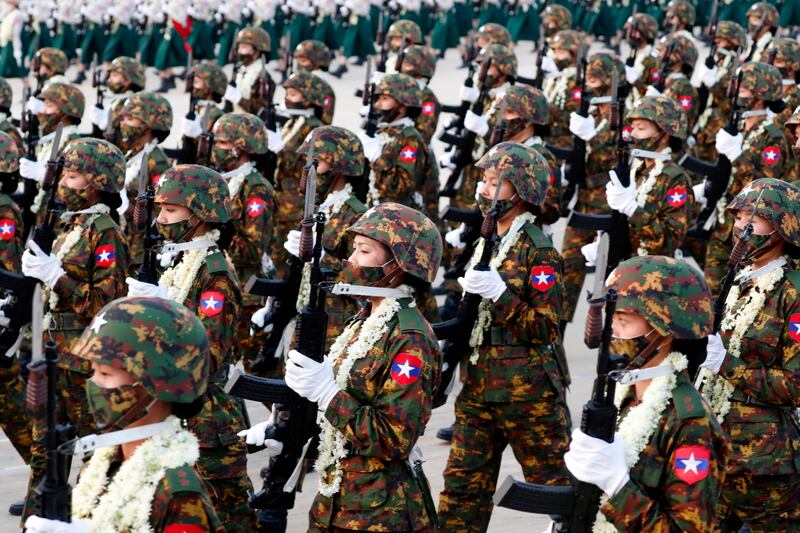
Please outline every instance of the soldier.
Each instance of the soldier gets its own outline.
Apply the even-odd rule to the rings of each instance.
[[[545,136],[548,142],[558,147],[567,148],[571,146],[572,140],[572,135],[569,131],[569,117],[572,112],[577,111],[580,101],[580,90],[576,83],[576,73],[577,51],[581,44],[582,38],[578,32],[571,30],[561,30],[548,40],[549,49],[547,57],[551,59],[556,67],[556,71],[551,73],[544,79],[543,90],[550,104],[549,119],[550,133]]]
[[[110,64],[116,58],[122,56],[131,57],[136,54],[138,37],[133,20],[139,0],[116,0],[110,4],[107,15],[110,19],[111,30],[107,36],[107,40],[100,56],[101,61],[106,65]]]
[[[108,79],[106,83],[110,93],[103,93],[103,108],[99,108],[97,104],[90,109],[90,121],[102,131],[105,139],[119,145],[120,141],[120,125],[122,118],[122,111],[127,99],[135,93],[143,91],[145,83],[144,66],[138,61],[128,56],[121,56],[114,59],[108,67]]]
[[[347,58],[353,57],[357,58],[356,65],[363,64],[366,60],[367,56],[375,54],[374,40],[374,34],[370,22],[370,4],[369,0],[345,0],[344,5],[348,13],[348,24],[343,33],[342,40],[342,55]]]
[[[246,450],[235,434],[247,428],[243,403],[223,391],[229,368],[241,357],[236,353],[238,325],[242,300],[241,292],[235,270],[224,254],[234,234],[231,222],[231,204],[228,186],[219,174],[208,168],[196,165],[176,165],[163,174],[154,199],[160,209],[156,222],[167,243],[175,244],[172,250],[162,250],[162,264],[168,267],[161,275],[157,286],[128,277],[129,296],[160,296],[183,304],[198,316],[206,330],[210,342],[211,366],[208,386],[200,412],[188,420],[188,427],[200,440],[200,457],[197,464],[198,472],[211,488],[210,495],[221,522],[234,531],[254,531],[256,527],[255,513],[247,506],[247,494],[253,490],[246,471]]]
[[[692,384],[692,363],[705,357],[705,337],[712,332],[711,293],[700,272],[682,261],[662,256],[647,256],[625,260],[610,274],[606,286],[618,292],[611,347],[613,353],[627,356],[631,361],[622,373],[631,376],[640,369],[654,374],[635,377],[617,386],[615,403],[619,411],[617,429],[612,443],[587,435],[579,429],[573,430],[571,446],[564,458],[568,469],[578,480],[595,485],[604,492],[593,530],[645,531],[718,531],[720,526],[717,510],[730,451],[730,443],[711,410]]]
[[[7,134],[12,137],[19,148],[20,152],[24,152],[24,143],[21,135],[18,129],[14,125],[11,120],[11,108],[13,100],[13,95],[11,87],[5,79],[0,78],[0,131]]]
[[[266,31],[259,27],[246,27],[237,33],[236,42],[236,49],[237,67],[234,78],[226,89],[224,98],[233,104],[235,111],[256,114],[268,103],[263,88],[264,83],[273,83],[266,71],[266,63],[269,59],[269,54],[271,45],[269,35]]]
[[[315,467],[320,474],[319,491],[311,507],[309,531],[387,531],[434,532],[435,510],[425,505],[431,496],[424,476],[413,474],[408,466],[421,458],[416,443],[430,417],[432,396],[439,380],[439,350],[433,330],[413,302],[414,289],[431,283],[434,279],[442,252],[441,238],[434,224],[418,211],[395,203],[384,203],[369,210],[348,230],[354,240],[354,251],[343,265],[343,274],[351,283],[369,287],[383,296],[364,298],[367,304],[335,341],[324,361],[320,364],[294,350],[290,351],[286,374],[286,383],[300,395],[319,404],[321,432],[319,453]],[[268,453],[277,455],[282,449],[282,442],[265,439],[264,431],[271,425],[270,421],[257,425],[244,434],[250,442],[267,444]]]
[[[656,70],[656,59],[653,53],[653,45],[658,29],[658,23],[652,16],[646,13],[636,13],[629,17],[624,26],[626,32],[628,44],[632,51],[625,64],[625,76],[628,84],[632,86],[630,101],[634,101],[644,94],[646,86]],[[633,60],[631,65],[631,56]]]
[[[186,139],[191,139],[189,153],[182,154],[180,163],[195,163],[197,159],[197,151],[196,140],[203,132],[201,122],[204,115],[208,112],[208,120],[207,129],[211,130],[216,122],[224,113],[218,104],[222,102],[228,82],[228,78],[224,72],[214,61],[204,61],[192,66],[193,84],[191,91],[192,99],[194,106],[181,120],[181,130],[184,146],[186,146]],[[194,117],[189,119],[191,113]]]
[[[22,258],[22,272],[45,283],[48,304],[44,327],[58,344],[60,353],[58,377],[58,403],[57,422],[67,421],[74,425],[79,434],[90,434],[93,426],[84,388],[85,383],[91,371],[89,362],[76,357],[71,351],[83,330],[106,303],[124,294],[124,281],[128,263],[128,251],[125,237],[117,222],[119,218],[116,209],[121,203],[120,194],[124,181],[124,157],[117,147],[103,140],[88,138],[70,141],[62,152],[64,167],[57,193],[68,211],[62,216],[65,222],[50,254],[44,253],[35,241],[31,240]],[[45,467],[44,426],[39,423],[34,423],[31,470],[25,516],[31,513],[31,494],[43,478]]]
[[[72,494],[72,523],[67,523],[31,516],[24,525],[30,533],[77,533],[102,528],[118,531],[225,531],[215,512],[203,481],[194,467],[200,452],[197,437],[181,426],[181,421],[197,411],[209,377],[209,343],[200,320],[184,306],[162,298],[122,298],[106,305],[82,334],[74,353],[93,368],[94,373],[86,385],[93,416],[102,432],[136,428],[137,434],[122,444],[98,448],[86,465]]]
[[[686,0],[670,0],[666,7],[664,19],[664,28],[667,33],[675,33],[681,31],[685,31],[691,34],[696,21],[696,14],[694,5],[690,2]]]
[[[747,61],[760,61],[768,48],[778,29],[779,14],[776,8],[772,5],[766,2],[757,2],[750,7],[747,12],[748,31],[751,37],[749,46],[745,56]]]
[[[436,58],[430,48],[420,45],[411,45],[405,48],[403,64],[401,66],[401,72],[415,78],[422,91],[422,104],[421,111],[415,121],[415,126],[422,136],[425,142],[430,145],[433,135],[437,130],[440,113],[439,100],[430,88],[429,83],[435,72]]]
[[[800,128],[797,127],[800,125],[800,105],[794,111],[793,115],[786,121],[784,130],[787,140],[791,144],[790,149],[794,163],[790,170],[784,178],[785,181],[798,185],[800,178],[800,142],[797,140],[800,139]]]
[[[298,70],[303,70],[312,73],[318,70],[328,70],[332,57],[332,53],[325,44],[319,41],[311,40],[307,40],[298,44],[294,52],[294,57],[297,62]],[[330,125],[334,114],[336,100],[335,93],[331,86],[321,78],[319,79],[325,89],[325,103],[321,119],[323,124]]]
[[[68,66],[68,60],[66,54],[61,50],[56,48],[46,47],[38,50],[31,62],[31,67],[38,66],[38,71],[31,73],[37,81],[41,80],[41,89],[46,88],[53,83],[57,83],[70,84],[69,80],[64,75]]]
[[[506,27],[496,23],[486,23],[478,28],[476,36],[476,43],[479,50],[482,50],[488,46],[493,44],[497,44],[509,47],[513,47],[513,44],[510,33]]]
[[[459,281],[466,292],[483,297],[475,327],[471,333],[470,345],[474,350],[464,365],[465,381],[455,403],[456,419],[453,441],[444,476],[444,489],[439,498],[439,523],[441,531],[486,531],[491,514],[492,502],[503,450],[510,444],[523,469],[526,481],[547,484],[563,484],[569,481],[561,458],[568,445],[569,414],[565,400],[565,390],[554,349],[560,341],[559,323],[562,300],[562,261],[557,251],[536,220],[534,213],[544,200],[550,177],[550,169],[545,158],[533,149],[516,143],[504,142],[492,148],[476,165],[484,171],[484,181],[479,189],[479,205],[485,213],[492,198],[497,197],[497,235],[501,242],[491,261],[491,270],[483,272],[470,268]],[[483,241],[476,247],[473,263],[482,252]]]
[[[111,7],[111,3],[107,0],[85,0],[81,12],[85,18],[83,22],[84,28],[83,37],[79,45],[80,50],[77,74],[72,83],[77,85],[86,80],[85,70],[95,57],[101,57],[107,40],[106,33],[108,29],[105,22],[105,17]]]
[[[781,37],[773,40],[765,56],[771,60],[771,64],[781,72],[783,90],[782,95],[787,107],[775,118],[778,124],[785,122],[791,116],[793,111],[800,103],[800,89],[798,89],[797,81],[800,77],[800,42],[789,38]]]
[[[559,31],[571,29],[572,25],[572,15],[566,7],[558,4],[548,4],[542,12],[541,16],[542,22],[546,37],[551,38],[555,36]]]
[[[423,44],[422,31],[414,21],[403,19],[395,22],[390,25],[386,34],[386,38],[388,43],[391,54],[387,59],[386,64],[386,73],[394,73],[398,72],[396,65],[397,60],[400,53],[403,49],[412,44]],[[383,73],[378,72],[376,77],[380,77]]]
[[[664,83],[663,95],[675,101],[680,107],[685,117],[687,131],[693,130],[699,112],[698,91],[692,84],[690,79],[695,67],[698,55],[693,39],[689,33],[682,31],[661,39],[657,45],[656,50],[660,58],[657,73],[658,78],[663,74],[666,68],[667,78]],[[646,96],[658,96],[662,94],[654,85],[660,80],[656,79],[646,90]],[[669,57],[664,57],[669,50],[673,51]]]
[[[798,229],[800,189],[778,179],[766,178],[754,181],[741,190],[726,209],[735,219],[735,239],[739,239],[745,226],[752,223],[752,231],[735,284],[728,295],[719,333],[709,337],[708,354],[701,371],[702,391],[733,445],[718,513],[726,531],[737,531],[742,523],[752,531],[793,531],[800,522],[800,486],[795,467],[800,457],[796,446],[800,439],[795,409],[800,402],[795,384],[800,374],[797,354],[797,324],[800,318],[800,276],[792,266],[799,257],[800,235]]]

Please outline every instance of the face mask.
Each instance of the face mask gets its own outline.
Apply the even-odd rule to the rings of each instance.
[[[780,71],[782,80],[783,79],[794,79],[794,76],[791,70],[787,67],[779,67],[778,70]]]
[[[633,148],[642,150],[651,151],[656,151],[659,149],[661,140],[661,134],[659,134],[643,139],[631,138],[631,143]]]
[[[392,259],[380,266],[361,266],[347,260],[344,261],[342,271],[346,283],[363,286],[373,286],[383,279],[386,275],[384,269],[385,266],[389,264],[394,260]]]
[[[332,184],[336,177],[333,171],[331,170],[324,173],[317,173],[317,196],[322,202],[327,195]]]
[[[755,102],[755,98],[751,96],[744,97],[739,95],[738,102],[738,108],[741,109],[748,110],[752,108]]]
[[[397,109],[398,105],[390,109],[377,109],[377,112],[381,121],[383,122],[390,123],[398,119],[399,117],[399,113]]]
[[[485,81],[485,86],[490,88],[494,88],[500,86],[500,80],[501,74],[487,74]]]
[[[756,22],[748,21],[748,29],[749,33],[753,34],[759,26],[760,25],[760,21]]]
[[[67,210],[72,211],[76,211],[85,207],[89,197],[91,190],[89,186],[82,189],[75,189],[59,184],[57,191],[57,195],[64,203]]]
[[[291,101],[287,99],[285,99],[285,107],[288,109],[306,109],[306,104],[302,101]]]
[[[103,388],[89,379],[86,383],[87,404],[93,415],[97,429],[103,431],[120,430],[139,420],[147,414],[149,406],[139,412],[133,417],[126,418],[123,424],[119,424],[120,420],[129,412],[143,402],[151,402],[155,401],[147,394],[139,383],[128,384],[113,388]]]
[[[38,114],[38,119],[43,136],[51,133],[56,130],[57,124],[60,122],[63,115],[62,113],[55,113],[51,114]]]
[[[554,62],[559,70],[560,71],[562,71],[571,66],[572,61],[568,58],[565,58],[557,59],[553,57]]]
[[[255,55],[253,54],[244,54],[238,53],[237,55],[238,61],[244,64],[245,65],[250,65],[255,59]]]
[[[200,100],[212,100],[213,98],[212,92],[209,88],[203,89],[198,89],[192,88],[192,95],[196,98]]]
[[[144,123],[139,126],[134,126],[127,123],[121,123],[120,126],[121,144],[127,148],[125,149],[130,149],[134,143],[144,135],[148,128]]]
[[[193,229],[195,225],[192,221],[192,216],[191,216],[181,221],[172,223],[163,223],[157,222],[159,233],[164,237],[165,241],[176,243],[181,242],[184,237]]]
[[[773,236],[777,232],[773,231],[767,234],[751,234],[750,238],[747,244],[747,251],[742,260],[745,263],[753,261],[771,249],[778,243]],[[740,231],[737,229],[734,230],[734,246],[740,239]]]
[[[223,149],[213,145],[211,152],[211,164],[223,171],[228,171],[238,167],[239,153],[237,149]]]
[[[108,88],[112,91],[112,93],[118,94],[124,92],[126,88],[125,83],[118,80],[113,81],[109,80],[107,83]]]
[[[498,200],[495,207],[496,211],[496,216],[500,218],[511,210],[515,206],[514,198],[516,197],[516,193],[511,199]],[[483,215],[487,214],[491,208],[492,200],[478,194],[477,203]]]
[[[593,88],[589,88],[589,90],[590,94],[594,97],[599,97],[606,96],[607,91],[605,87],[601,84],[600,86]]]
[[[637,337],[626,339],[618,337],[612,337],[609,349],[611,353],[626,357],[632,362],[640,353],[642,353],[652,340],[649,336],[655,331],[654,329],[649,331],[649,332]]]
[[[512,138],[524,130],[527,125],[527,121],[522,118],[517,118],[506,121],[506,129],[505,131],[504,140],[508,140]]]

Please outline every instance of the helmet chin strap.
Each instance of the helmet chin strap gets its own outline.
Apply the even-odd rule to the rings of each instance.
[[[58,452],[67,455],[80,455],[104,447],[119,445],[148,438],[165,431],[174,428],[173,422],[169,419],[157,423],[149,424],[133,428],[129,428],[104,434],[92,434],[82,437],[73,439],[62,444],[58,448]]]
[[[645,348],[629,363],[628,368],[638,369],[647,362],[650,358],[660,347],[662,343],[666,338],[658,333],[657,331],[653,330],[655,336],[651,342],[647,344]]]
[[[408,291],[396,288],[401,282],[403,272],[393,258],[391,261],[392,265],[388,272],[384,270],[385,274],[383,278],[371,286],[365,286],[341,283],[337,283],[331,286],[322,286],[335,295],[363,296],[370,297],[387,297],[402,298],[411,296]]]
[[[752,251],[747,257],[748,262],[751,263],[758,260],[775,247],[783,238],[778,234],[776,230],[773,230],[768,241],[760,248]]]

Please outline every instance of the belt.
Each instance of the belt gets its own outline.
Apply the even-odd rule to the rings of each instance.
[[[210,384],[223,385],[227,382],[230,364],[224,362],[217,370],[217,371],[208,378],[208,383]]]
[[[770,404],[764,403],[737,389],[735,389],[731,395],[731,400],[743,403],[746,405],[750,405],[767,408],[781,410],[793,410],[794,406],[789,406]]]
[[[484,335],[484,345],[493,346],[521,346],[521,343],[516,342],[513,332],[510,329],[503,326],[493,326],[488,328],[488,335]]]
[[[585,189],[593,189],[597,188],[602,185],[604,185],[609,180],[609,176],[608,172],[599,173],[585,177]]]
[[[61,313],[51,313],[53,327],[51,329],[58,331],[83,330],[91,323],[91,319],[77,313],[65,312]]]

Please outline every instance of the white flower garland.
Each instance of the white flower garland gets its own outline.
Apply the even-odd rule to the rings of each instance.
[[[401,308],[397,298],[388,298],[383,299],[364,322],[353,322],[339,336],[331,347],[329,356],[334,368],[335,380],[340,389],[345,390],[348,385],[351,370],[356,362],[365,357],[374,344],[386,334],[388,323]],[[314,465],[319,474],[319,491],[323,496],[331,497],[340,491],[342,477],[341,460],[347,456],[346,437],[325,418],[324,412],[319,411],[317,421],[321,431],[318,457]],[[406,291],[410,296],[414,293],[410,287],[403,285],[397,288]],[[335,468],[328,477],[326,471],[331,465]],[[358,335],[355,342],[351,342],[358,330]]]
[[[281,132],[284,142],[287,147],[305,124],[306,119],[305,116],[299,115],[288,121],[283,127]]]
[[[608,124],[608,121],[606,117],[604,117],[597,126],[596,130],[598,134],[605,129]],[[585,147],[587,161],[592,152],[591,143],[586,142]]]
[[[209,254],[209,250],[212,246],[193,249],[184,252],[182,259],[177,265],[173,265],[164,272],[158,281],[167,289],[168,298],[178,303],[183,303],[187,296],[192,286],[196,276]],[[192,242],[199,240],[211,240],[215,242],[220,238],[220,234],[219,230],[213,230],[205,234],[192,238]]]
[[[512,247],[515,246],[521,235],[523,226],[528,222],[532,224],[536,221],[536,216],[526,211],[515,218],[509,230],[503,238],[496,256],[491,259],[490,266],[499,269]],[[476,364],[479,357],[479,348],[483,341],[485,329],[490,325],[492,319],[491,312],[491,300],[483,298],[479,305],[478,316],[470,336],[469,345],[473,349],[470,359],[470,364]],[[470,264],[470,269],[477,263],[483,251],[485,241],[482,239],[475,247]]]
[[[678,352],[671,352],[662,364],[671,365],[674,372],[668,375],[653,378],[643,395],[641,402],[630,410],[618,426],[618,434],[624,443],[626,464],[629,469],[634,467],[658,426],[664,411],[672,398],[672,392],[676,385],[677,381],[676,375],[686,369],[688,362],[686,356]],[[617,529],[608,521],[603,513],[598,510],[592,530],[595,533],[616,533]],[[614,403],[618,409],[629,390],[630,385],[619,385],[616,390]],[[603,494],[600,501],[602,507],[608,500],[608,495]]]
[[[197,438],[190,432],[182,428],[179,420],[171,415],[167,420],[173,422],[173,428],[162,432],[146,440],[137,448],[132,456],[123,462],[113,479],[108,479],[108,469],[118,450],[116,446],[101,448],[95,452],[73,493],[72,509],[74,516],[91,520],[89,528],[93,532],[152,532],[149,522],[152,501],[159,483],[167,470],[193,464],[199,459],[199,444]]]
[[[569,81],[574,78],[576,67],[567,67],[557,76],[550,79],[545,82],[546,86],[545,93],[554,105],[563,110],[566,104],[568,93]]]
[[[237,196],[246,177],[254,170],[254,166],[252,162],[248,161],[234,170],[221,174],[227,183],[230,196],[233,200]]]
[[[649,172],[646,179],[636,188],[637,196],[636,200],[639,207],[643,208],[646,203],[648,194],[650,193],[656,182],[658,177],[662,174],[666,160],[659,159],[655,159],[655,163]],[[631,165],[630,175],[635,176],[636,172],[644,162],[639,158],[635,158]],[[671,149],[667,148],[659,152],[665,154],[671,154]]]

